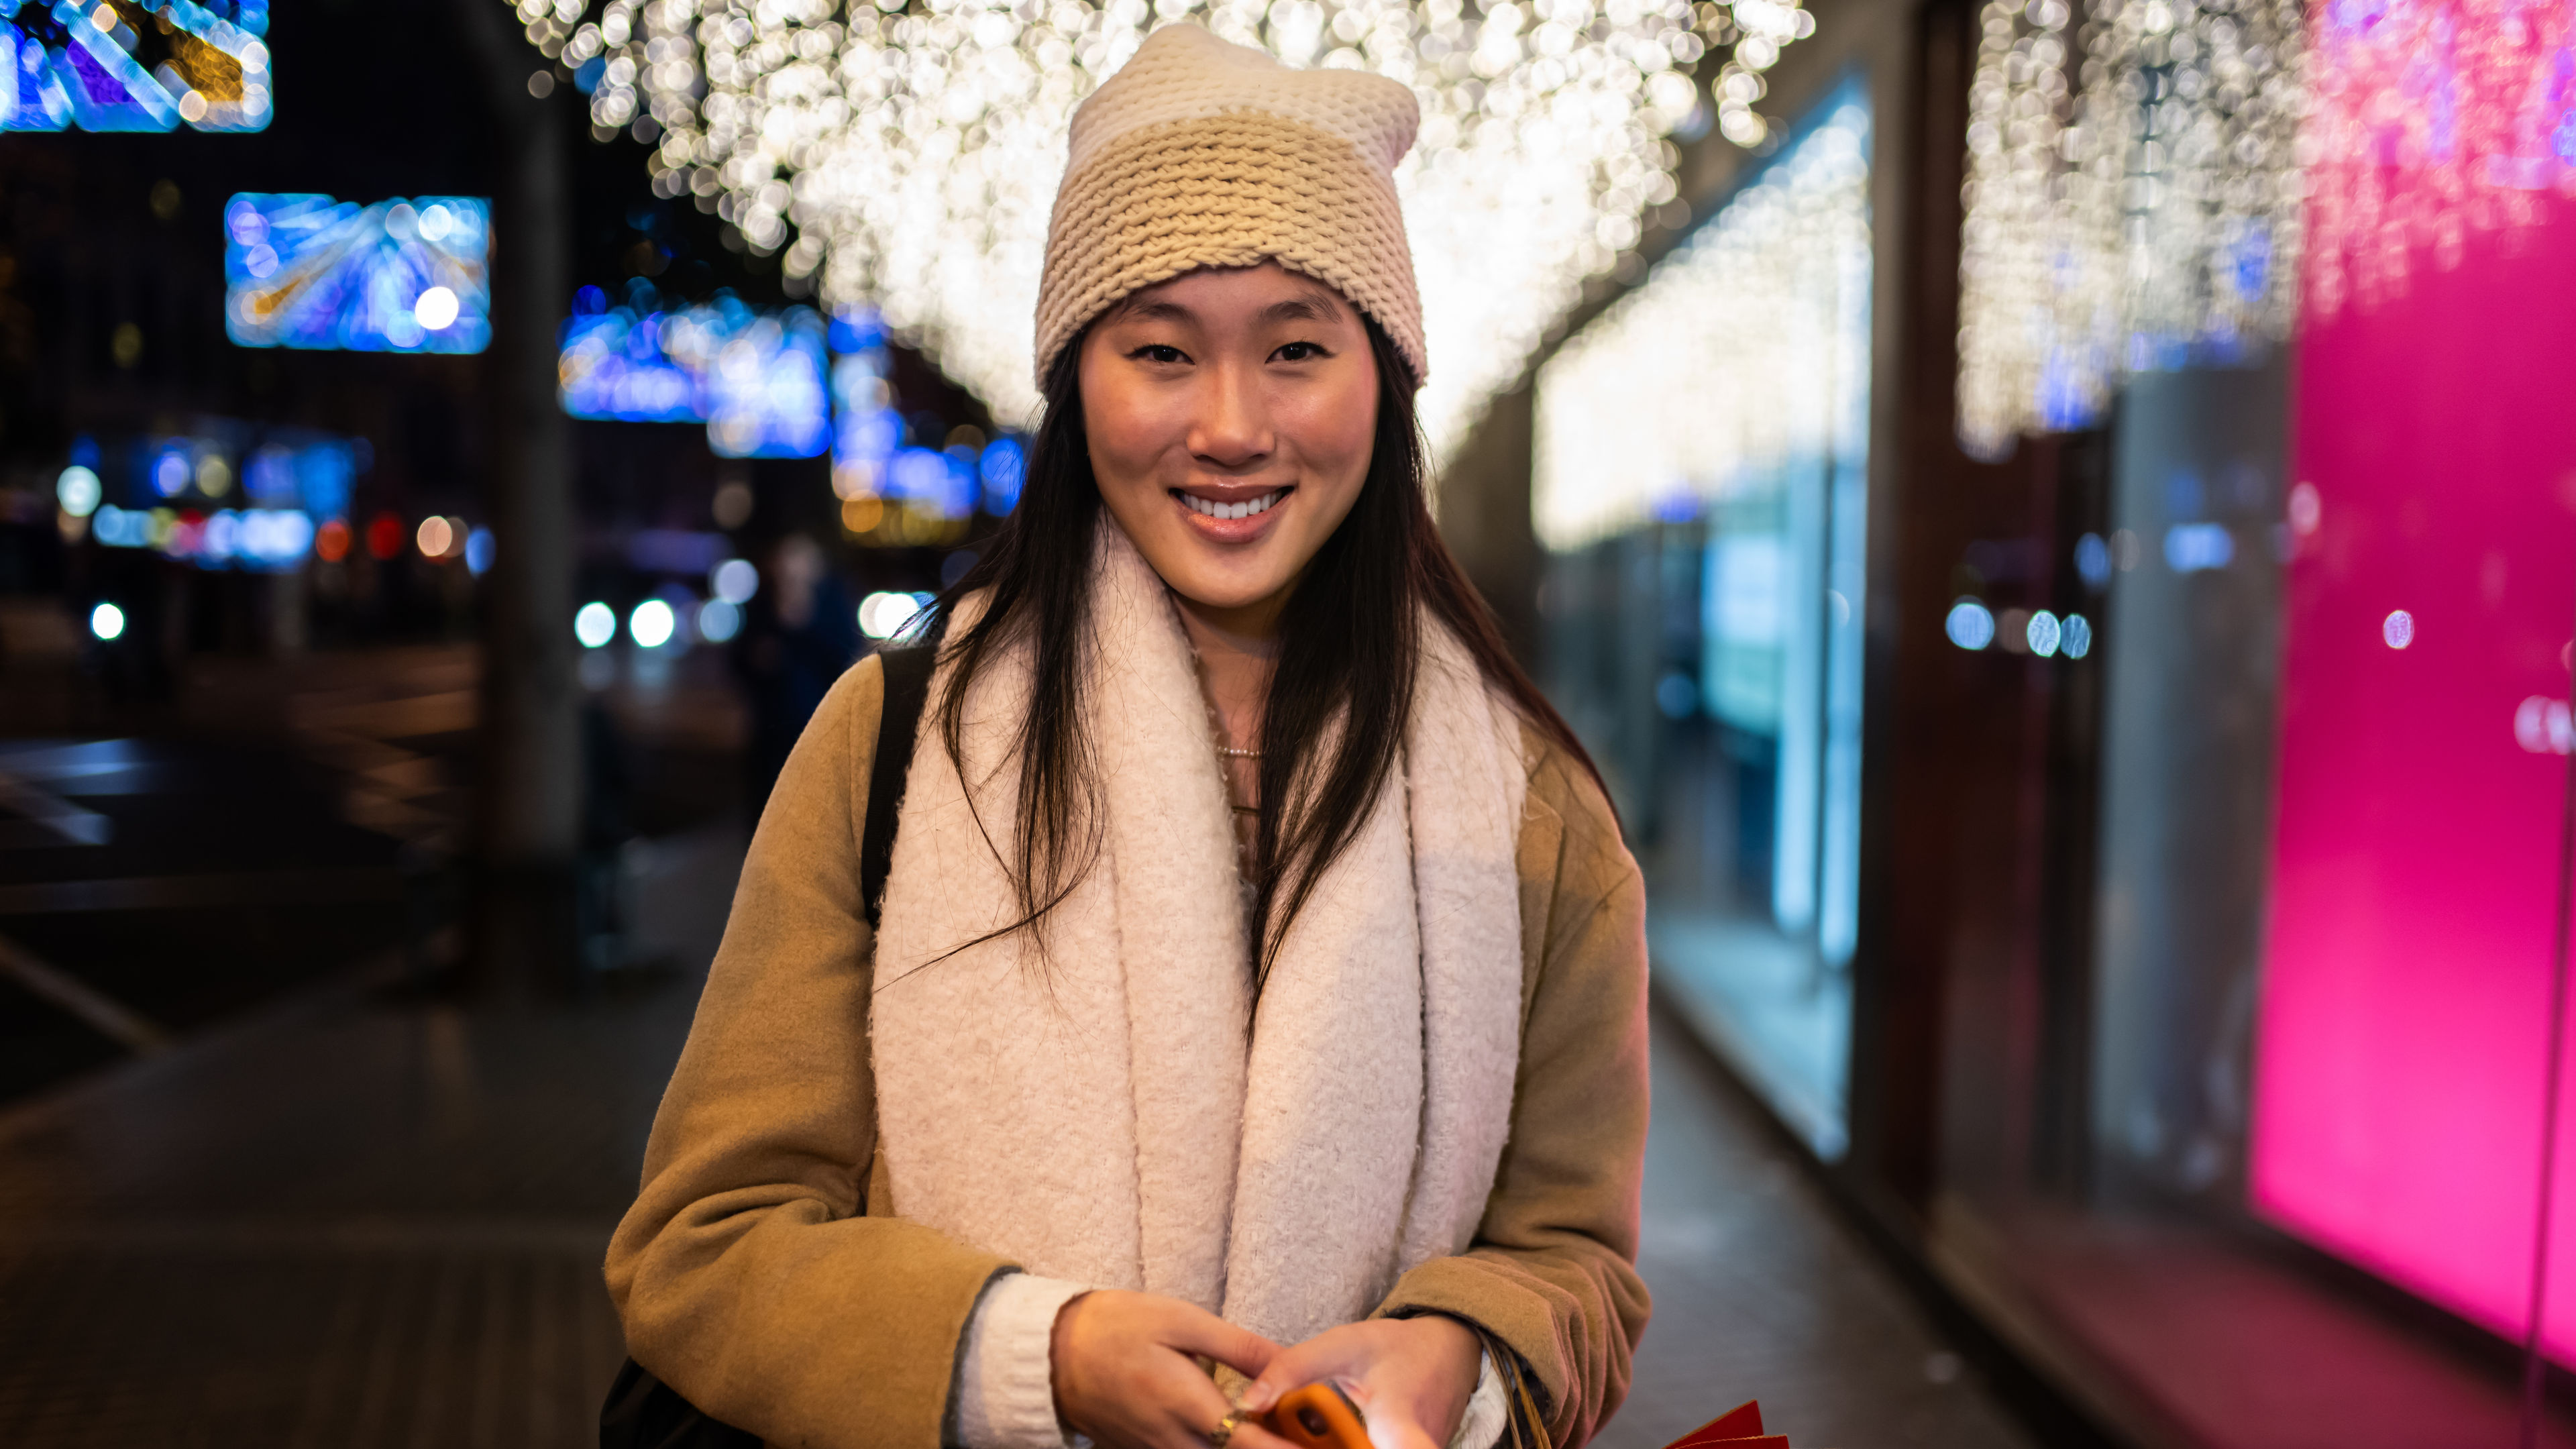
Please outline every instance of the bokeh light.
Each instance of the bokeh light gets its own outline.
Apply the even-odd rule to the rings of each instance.
[[[709,582],[711,592],[719,600],[738,607],[755,596],[760,581],[758,568],[748,559],[732,558],[719,563],[710,573]]]
[[[115,603],[101,602],[94,607],[89,618],[89,628],[94,637],[102,641],[112,641],[120,637],[124,631],[126,624],[124,613]]]
[[[700,606],[697,613],[696,625],[699,636],[708,643],[723,644],[732,640],[739,631],[741,622],[741,610],[737,604],[721,597],[709,599]]]
[[[422,292],[413,304],[413,316],[420,326],[428,331],[439,331],[453,324],[460,316],[460,302],[456,293],[445,285],[436,285]]]
[[[873,592],[864,597],[857,611],[857,621],[863,633],[871,639],[884,640],[900,634],[931,601],[932,595],[898,592]]]
[[[625,305],[608,307],[594,289],[585,288],[563,330],[559,367],[559,397],[566,414],[579,418],[707,424],[710,447],[722,457],[811,457],[826,450],[831,427],[824,369],[825,324],[810,307],[761,312],[721,288],[707,304],[667,309],[652,287],[639,281],[631,287]]]
[[[234,196],[224,209],[227,335],[240,346],[479,354],[489,342],[488,202],[476,198],[448,197],[385,201],[363,206],[322,195],[245,193]]]
[[[2307,177],[2313,226],[2307,300],[2324,316],[2356,300],[2366,307],[2396,293],[2426,260],[2442,270],[2460,265],[2470,235],[2529,227],[2542,220],[2545,194],[2576,192],[2576,92],[2571,91],[2571,59],[2576,53],[2576,11],[2566,6],[2495,5],[2461,0],[2348,0],[2314,9],[2305,151],[2313,158]]]
[[[2055,656],[2063,640],[2063,632],[2059,620],[2048,610],[2041,610],[2032,614],[2025,628],[2025,639],[2031,652],[2043,658]]]
[[[2226,568],[2234,560],[2235,540],[2230,531],[2221,523],[2202,521],[2172,525],[2167,531],[2162,545],[2167,566],[2178,574]]]
[[[615,639],[617,617],[614,610],[604,602],[592,601],[581,606],[575,615],[574,630],[577,641],[586,649],[600,649]]]
[[[661,647],[672,639],[676,626],[676,616],[671,604],[658,597],[640,602],[631,612],[628,621],[628,634],[637,645],[648,649]]]
[[[1637,241],[1647,212],[1673,202],[1676,151],[1664,138],[1703,105],[1688,71],[1711,46],[1734,48],[1714,79],[1716,123],[1731,141],[1757,146],[1771,130],[1756,108],[1781,48],[1814,31],[1813,18],[1786,0],[1537,0],[1470,6],[1459,0],[1216,0],[1204,7],[1125,0],[1034,5],[975,0],[895,14],[823,0],[700,0],[700,4],[518,0],[529,39],[588,83],[595,135],[625,131],[651,144],[660,194],[703,198],[759,252],[779,252],[790,280],[817,282],[827,303],[876,302],[894,333],[920,346],[1014,427],[1028,422],[1035,402],[1029,346],[1045,233],[1072,109],[1128,58],[1155,24],[1180,16],[1299,65],[1372,69],[1411,86],[1423,107],[1420,140],[1398,174],[1415,248],[1433,368],[1422,415],[1436,454],[1445,455],[1491,394],[1517,377],[1548,324]]]
[[[454,529],[447,519],[434,515],[423,520],[416,531],[415,539],[418,550],[425,558],[438,559],[447,555],[455,543]]]
[[[1616,534],[1672,507],[1773,486],[1790,459],[1860,461],[1866,448],[1871,246],[1868,201],[1870,117],[1855,88],[1824,104],[1823,117],[1627,295],[1567,342],[1539,373],[1532,506],[1536,532],[1547,547],[1564,551]]]
[[[2253,0],[2207,5],[2140,0],[2095,7],[2080,19],[2067,0],[1993,0],[1983,8],[1981,44],[1970,93],[1961,259],[1957,433],[1969,452],[1989,459],[2009,452],[2018,434],[2090,426],[2122,375],[2203,360],[2235,361],[2289,334],[2295,315],[2303,187],[2296,154],[2305,69],[2300,0]]]
[[[274,116],[270,56],[265,41],[268,0],[207,0],[154,7],[147,12],[159,33],[149,67],[138,12],[133,23],[112,5],[12,4],[16,23],[0,21],[0,131],[171,131],[181,124],[208,132],[262,131]]]
[[[1972,599],[1963,599],[1954,604],[1945,621],[1945,631],[1949,639],[1960,648],[1974,651],[1986,649],[1996,638],[1996,624],[1993,614],[1982,602]]]
[[[95,471],[87,467],[75,464],[64,469],[57,479],[56,496],[63,511],[76,518],[88,518],[98,507],[103,497],[102,485]]]
[[[2576,752],[2576,717],[2571,717],[2570,702],[2534,695],[2525,698],[2517,708],[2513,727],[2517,744],[2529,753],[2567,755]]]

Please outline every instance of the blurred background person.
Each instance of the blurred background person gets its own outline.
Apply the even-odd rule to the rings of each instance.
[[[741,633],[732,647],[736,671],[749,703],[750,721],[746,800],[753,819],[761,812],[793,746],[833,683],[858,656],[863,643],[851,593],[811,536],[796,531],[780,538],[770,547],[763,588],[749,601]]]

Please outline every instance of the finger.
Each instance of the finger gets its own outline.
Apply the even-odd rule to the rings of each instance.
[[[1214,1430],[1234,1409],[1225,1396],[1196,1364],[1172,1354],[1152,1376],[1146,1390],[1159,1410],[1152,1417],[1161,1421],[1160,1432],[1156,1434],[1156,1449],[1207,1449]]]
[[[1386,1413],[1368,1418],[1366,1428],[1373,1449],[1439,1449],[1428,1433],[1408,1416]]]
[[[1277,1353],[1247,1389],[1242,1403],[1251,1412],[1266,1412],[1287,1391],[1322,1379],[1356,1375],[1363,1366],[1360,1345],[1349,1335],[1330,1332]]]
[[[1164,1336],[1164,1342],[1181,1351],[1211,1358],[1249,1376],[1259,1376],[1282,1350],[1277,1344],[1263,1336],[1240,1327],[1190,1304],[1176,1304],[1175,1320]]]

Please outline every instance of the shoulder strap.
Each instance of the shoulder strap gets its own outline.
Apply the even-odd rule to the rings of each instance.
[[[860,865],[864,916],[872,928],[878,924],[908,774],[938,650],[936,635],[926,641],[880,652],[884,676],[883,702],[862,835]]]

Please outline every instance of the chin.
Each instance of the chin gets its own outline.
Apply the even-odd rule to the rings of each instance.
[[[1258,578],[1249,578],[1233,570],[1185,568],[1164,576],[1164,582],[1176,593],[1204,609],[1215,611],[1233,611],[1254,607],[1274,597],[1290,585],[1286,577],[1274,578],[1265,570]]]

